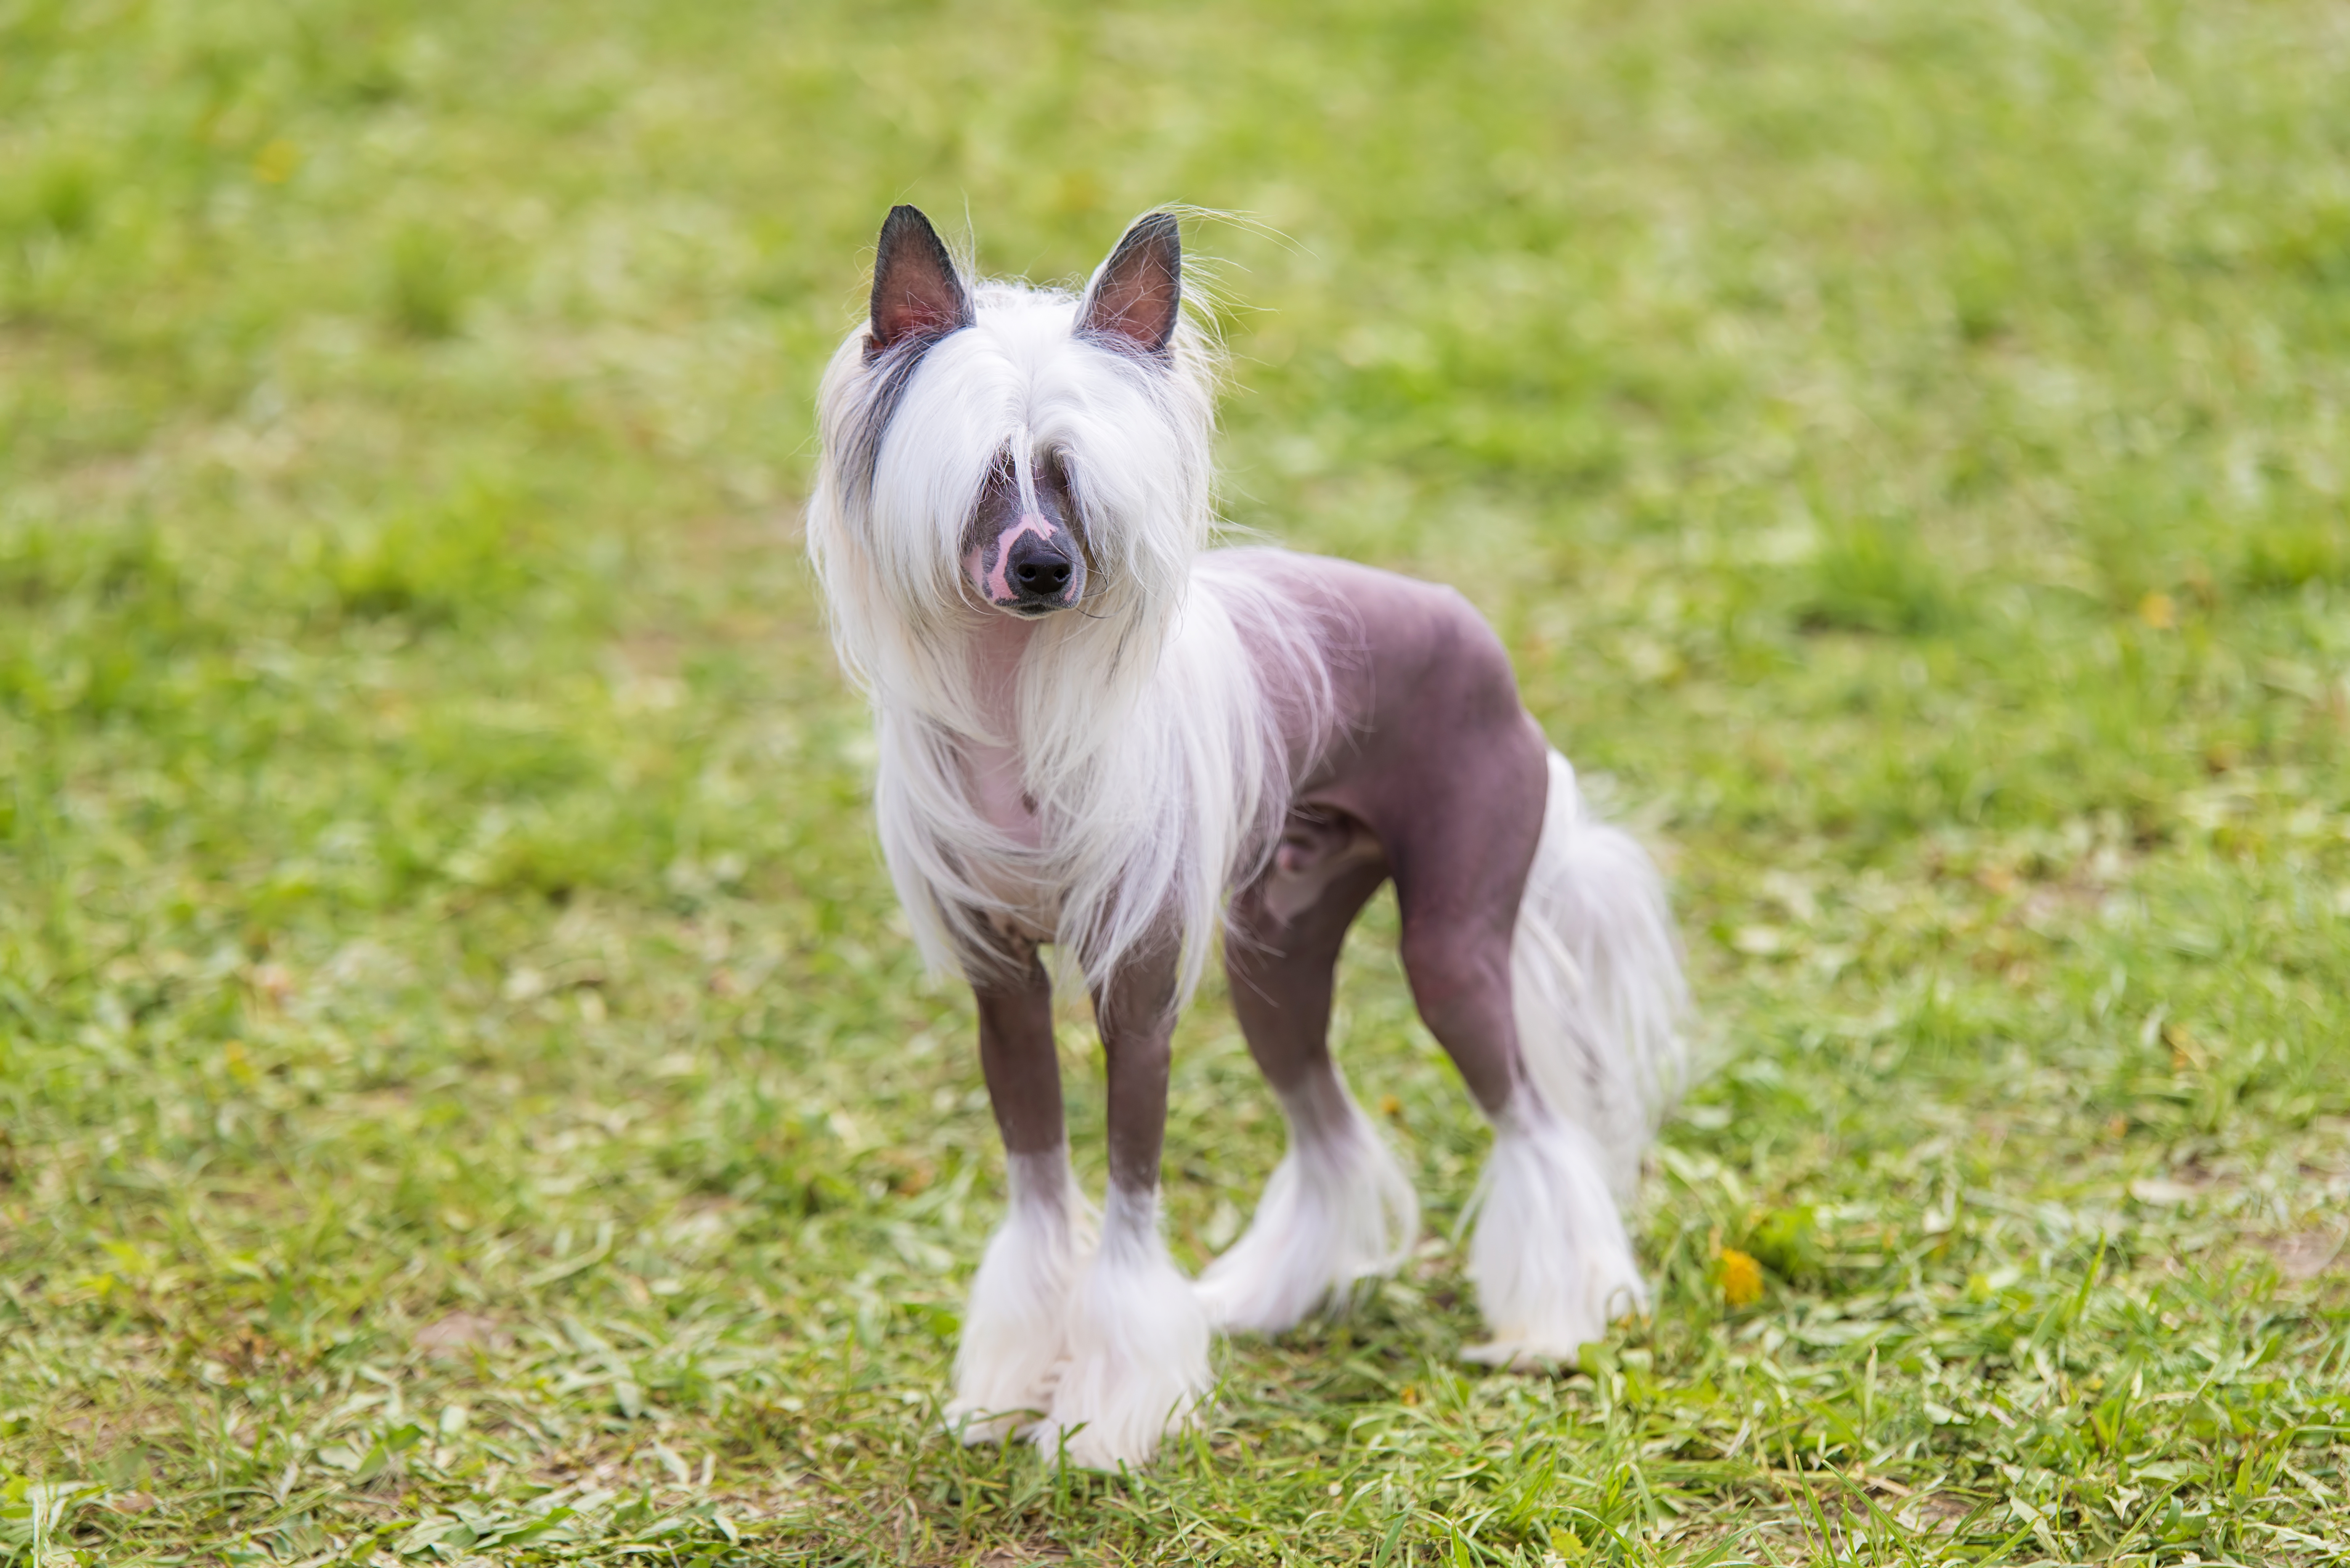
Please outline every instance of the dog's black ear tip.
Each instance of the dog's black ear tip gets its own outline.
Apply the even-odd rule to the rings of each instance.
[[[910,204],[899,203],[889,209],[879,230],[879,244],[886,251],[902,240],[918,234],[936,239],[936,230],[920,209]]]
[[[1146,246],[1180,257],[1181,244],[1180,221],[1174,213],[1163,209],[1143,214],[1131,224],[1120,243],[1119,249]]]

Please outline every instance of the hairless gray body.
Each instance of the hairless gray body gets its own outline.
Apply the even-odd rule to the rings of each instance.
[[[1521,704],[1504,648],[1459,594],[1347,562],[1267,551],[1233,553],[1280,582],[1324,629],[1336,699],[1331,733],[1288,726],[1295,789],[1279,847],[1264,872],[1233,897],[1225,960],[1234,1009],[1255,1062],[1283,1099],[1306,1116],[1342,1114],[1344,1094],[1326,1047],[1336,964],[1349,924],[1383,882],[1395,879],[1401,919],[1401,956],[1419,1012],[1488,1115],[1499,1114],[1523,1076],[1512,1002],[1511,950],[1518,907],[1544,822],[1547,742]],[[1112,1180],[1132,1190],[1155,1188],[1161,1155],[1178,965],[1171,943],[1126,963],[1094,999],[1107,1060],[1107,1134]],[[994,1112],[1008,1152],[1046,1154],[1063,1144],[1064,1117],[1047,974],[1028,946],[1024,972],[1012,980],[975,979],[981,1051]],[[1033,625],[1007,608],[985,635],[1005,668],[1014,664]],[[1284,714],[1312,713],[1305,693],[1273,691]],[[1265,677],[1277,680],[1281,660],[1263,660]]]

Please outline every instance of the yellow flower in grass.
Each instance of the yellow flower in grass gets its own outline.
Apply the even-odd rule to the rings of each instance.
[[[277,138],[264,145],[255,155],[253,161],[253,171],[257,179],[268,184],[282,184],[288,181],[299,167],[302,154],[296,144],[286,138]]]
[[[1762,1294],[1763,1283],[1762,1270],[1756,1260],[1746,1252],[1734,1249],[1724,1248],[1719,1254],[1718,1276],[1725,1301],[1733,1307],[1742,1307],[1758,1301]]]

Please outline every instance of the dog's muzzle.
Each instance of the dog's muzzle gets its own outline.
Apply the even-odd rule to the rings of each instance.
[[[1037,511],[1020,514],[992,540],[983,540],[968,556],[964,565],[973,587],[990,604],[1024,615],[1042,614],[1076,605],[1085,589],[1086,566],[1071,535]]]

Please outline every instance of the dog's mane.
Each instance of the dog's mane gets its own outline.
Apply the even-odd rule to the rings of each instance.
[[[841,661],[873,700],[880,752],[876,806],[884,850],[919,943],[932,966],[985,975],[1008,959],[995,918],[1013,914],[1005,873],[1058,894],[1057,948],[1097,990],[1121,958],[1155,940],[1180,943],[1181,997],[1201,973],[1228,887],[1254,873],[1274,844],[1298,759],[1284,736],[1326,734],[1332,703],[1325,648],[1312,614],[1282,590],[1278,569],[1238,570],[1203,554],[1213,530],[1211,449],[1218,354],[1197,323],[1181,320],[1166,358],[1128,354],[1076,333],[1077,295],[991,282],[972,287],[975,322],[916,351],[867,358],[862,327],[835,354],[819,393],[820,460],[806,526]],[[1007,716],[985,701],[972,648],[993,610],[974,601],[961,566],[966,532],[990,472],[1022,441],[1057,457],[1068,478],[1090,585],[1083,604],[1036,623]],[[1018,844],[988,822],[972,799],[967,763],[974,747],[1014,746],[1043,831],[1040,847]]]

